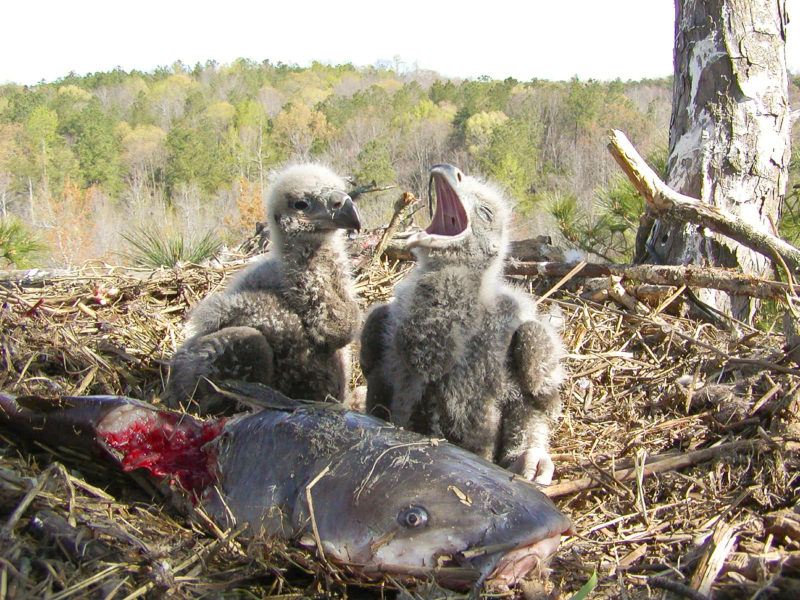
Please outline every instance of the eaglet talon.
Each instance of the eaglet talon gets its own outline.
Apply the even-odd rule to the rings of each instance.
[[[532,447],[527,450],[517,457],[508,467],[509,470],[520,475],[522,477],[540,485],[549,485],[552,481],[554,470],[554,464],[548,452],[545,448],[537,447]]]

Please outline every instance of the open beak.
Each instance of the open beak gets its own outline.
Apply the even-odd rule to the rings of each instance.
[[[447,164],[436,165],[430,169],[429,192],[429,208],[433,201],[434,193],[436,198],[435,205],[430,225],[424,231],[414,235],[409,240],[409,247],[421,246],[434,248],[445,247],[469,234],[471,230],[470,218],[458,192],[464,175],[457,167]]]

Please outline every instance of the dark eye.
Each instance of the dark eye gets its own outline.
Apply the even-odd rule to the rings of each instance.
[[[306,209],[310,206],[309,205],[306,201],[301,200],[295,201],[293,205],[296,210],[300,210],[301,211]]]
[[[397,518],[399,524],[404,527],[409,528],[416,528],[425,526],[428,522],[429,518],[427,511],[423,508],[418,506],[412,506],[401,511]]]
[[[494,214],[490,207],[484,205],[480,205],[477,209],[478,214],[483,219],[490,222],[493,218]]]

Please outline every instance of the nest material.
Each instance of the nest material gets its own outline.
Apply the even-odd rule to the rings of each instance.
[[[551,451],[556,464],[557,503],[574,521],[577,534],[563,542],[545,579],[507,595],[569,599],[596,569],[600,580],[591,598],[800,598],[800,474],[800,371],[786,360],[780,336],[754,330],[738,336],[696,321],[648,311],[644,314],[580,299],[580,290],[561,290],[544,300],[543,309],[558,307],[564,316],[570,376],[564,390],[564,414],[554,431]],[[305,552],[276,542],[257,551],[235,531],[221,532],[200,514],[188,519],[125,476],[71,451],[34,444],[0,429],[0,598],[155,598],[359,596],[382,597],[386,587],[356,582]],[[14,394],[118,394],[156,402],[166,374],[165,363],[181,339],[182,318],[187,308],[222,286],[241,265],[140,272],[96,268],[38,283],[7,281],[0,283],[1,390]],[[387,299],[409,264],[362,260],[356,288],[365,307]],[[541,294],[552,282],[523,282]],[[660,464],[663,471],[649,475],[650,464]],[[442,592],[425,587],[425,595],[435,597]]]

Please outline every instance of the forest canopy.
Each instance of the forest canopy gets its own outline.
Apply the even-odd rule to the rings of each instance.
[[[655,164],[665,157],[672,82],[668,79],[621,82],[580,81],[454,80],[423,69],[400,73],[392,68],[315,64],[307,68],[240,59],[227,66],[211,62],[191,68],[179,62],[152,72],[114,70],[25,87],[11,84],[0,88],[0,261],[12,266],[43,265],[73,266],[92,259],[137,261],[134,240],[159,238],[164,242],[211,247],[239,243],[262,217],[261,198],[272,171],[288,161],[322,160],[350,178],[354,186],[371,182],[398,189],[362,197],[359,207],[368,227],[385,226],[398,191],[408,190],[424,198],[430,165],[451,161],[465,171],[491,178],[505,186],[517,205],[517,236],[562,231],[565,245],[586,246],[585,230],[596,231],[595,249],[608,258],[624,258],[628,250],[626,223],[639,206],[605,150],[607,129],[622,129]],[[602,230],[609,221],[617,228],[610,236]]]

